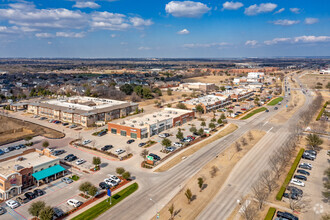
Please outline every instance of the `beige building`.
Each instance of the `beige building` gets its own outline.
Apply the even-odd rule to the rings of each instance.
[[[184,83],[179,85],[179,89],[184,90],[196,90],[206,92],[212,91],[216,89],[216,88],[215,84],[211,83]]]

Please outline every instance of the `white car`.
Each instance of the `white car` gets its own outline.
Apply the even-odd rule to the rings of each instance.
[[[67,202],[68,205],[75,207],[80,207],[78,206],[82,205],[82,202],[79,201],[75,199],[69,199]]]
[[[306,165],[311,167],[312,168],[313,167],[312,164],[304,162],[304,163],[299,164],[302,165]]]
[[[294,177],[291,181],[292,184],[300,186],[304,186],[305,184],[301,181],[297,179],[294,179]]]
[[[78,159],[76,162],[77,165],[80,165],[86,162],[84,159]]]
[[[170,136],[170,134],[166,133],[162,133],[158,135],[160,138],[165,138]]]
[[[104,178],[104,182],[110,186],[113,187],[119,184],[114,180],[109,178],[105,179]]]
[[[73,182],[73,180],[67,177],[63,177],[61,180],[61,181],[67,183],[65,184],[69,184]]]
[[[87,145],[87,144],[91,143],[91,140],[85,140],[84,142],[83,140],[83,145]]]
[[[9,148],[5,148],[4,151],[6,153],[8,153],[10,151]]]
[[[126,151],[122,149],[117,149],[115,152],[117,153],[115,154],[119,154],[117,155],[124,153]]]
[[[8,206],[12,209],[14,209],[18,207],[19,205],[19,203],[17,201],[13,200],[9,200],[7,201],[6,202],[7,206]]]
[[[183,144],[179,142],[175,142],[173,145],[177,147],[182,147],[183,145]]]
[[[122,182],[121,181],[118,177],[114,175],[108,174],[109,179],[111,179],[118,183]]]

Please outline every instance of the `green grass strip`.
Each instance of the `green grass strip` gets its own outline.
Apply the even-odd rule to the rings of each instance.
[[[84,212],[73,218],[71,219],[74,220],[90,220],[94,219],[111,208],[124,199],[130,195],[138,189],[138,185],[137,183],[133,183],[133,184],[129,186],[112,196],[112,203],[110,206],[109,199],[109,198],[106,199],[92,207]]]
[[[256,109],[252,111],[240,119],[243,120],[248,119],[249,118],[255,114],[259,113],[260,112],[265,111],[268,109],[264,107],[262,107],[257,109]]]
[[[299,152],[294,162],[293,163],[291,168],[288,173],[286,178],[279,191],[277,195],[276,196],[276,200],[279,200],[279,202],[282,198],[287,186],[291,180],[294,173],[299,164],[299,163],[304,152],[304,151],[303,147]]]
[[[283,100],[283,97],[279,97],[275,99],[274,99],[270,102],[266,105],[273,106],[277,104]]]
[[[270,207],[266,216],[264,220],[272,220],[275,214],[276,210],[274,207]]]

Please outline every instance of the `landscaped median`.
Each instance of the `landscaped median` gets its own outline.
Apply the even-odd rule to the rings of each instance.
[[[316,119],[316,121],[319,121],[323,114],[326,108],[327,108],[328,102],[326,102],[323,106],[318,115]]]
[[[247,119],[260,112],[266,111],[268,109],[264,107],[262,107],[257,109],[256,109],[247,114],[243,117],[240,119],[243,120]]]
[[[299,152],[291,168],[288,173],[286,178],[277,195],[276,196],[276,200],[282,201],[281,200],[282,198],[287,186],[291,180],[298,165],[305,150],[302,147]]]
[[[92,207],[75,217],[71,219],[74,220],[90,220],[94,219],[111,208],[124,199],[130,195],[138,189],[138,185],[137,183],[133,183],[133,184],[129,186],[117,193],[112,196],[112,203],[110,206],[109,199],[109,198],[106,199]]]
[[[264,220],[272,220],[275,214],[276,210],[274,207],[270,207],[266,216]]]
[[[276,98],[270,101],[267,105],[272,106],[276,105],[277,104],[283,100],[283,97],[279,97],[277,98]]]

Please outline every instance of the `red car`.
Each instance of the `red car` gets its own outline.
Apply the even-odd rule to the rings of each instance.
[[[248,109],[244,108],[241,108],[242,111],[246,111]]]
[[[195,137],[190,135],[186,137],[189,138],[193,140],[195,140]]]

